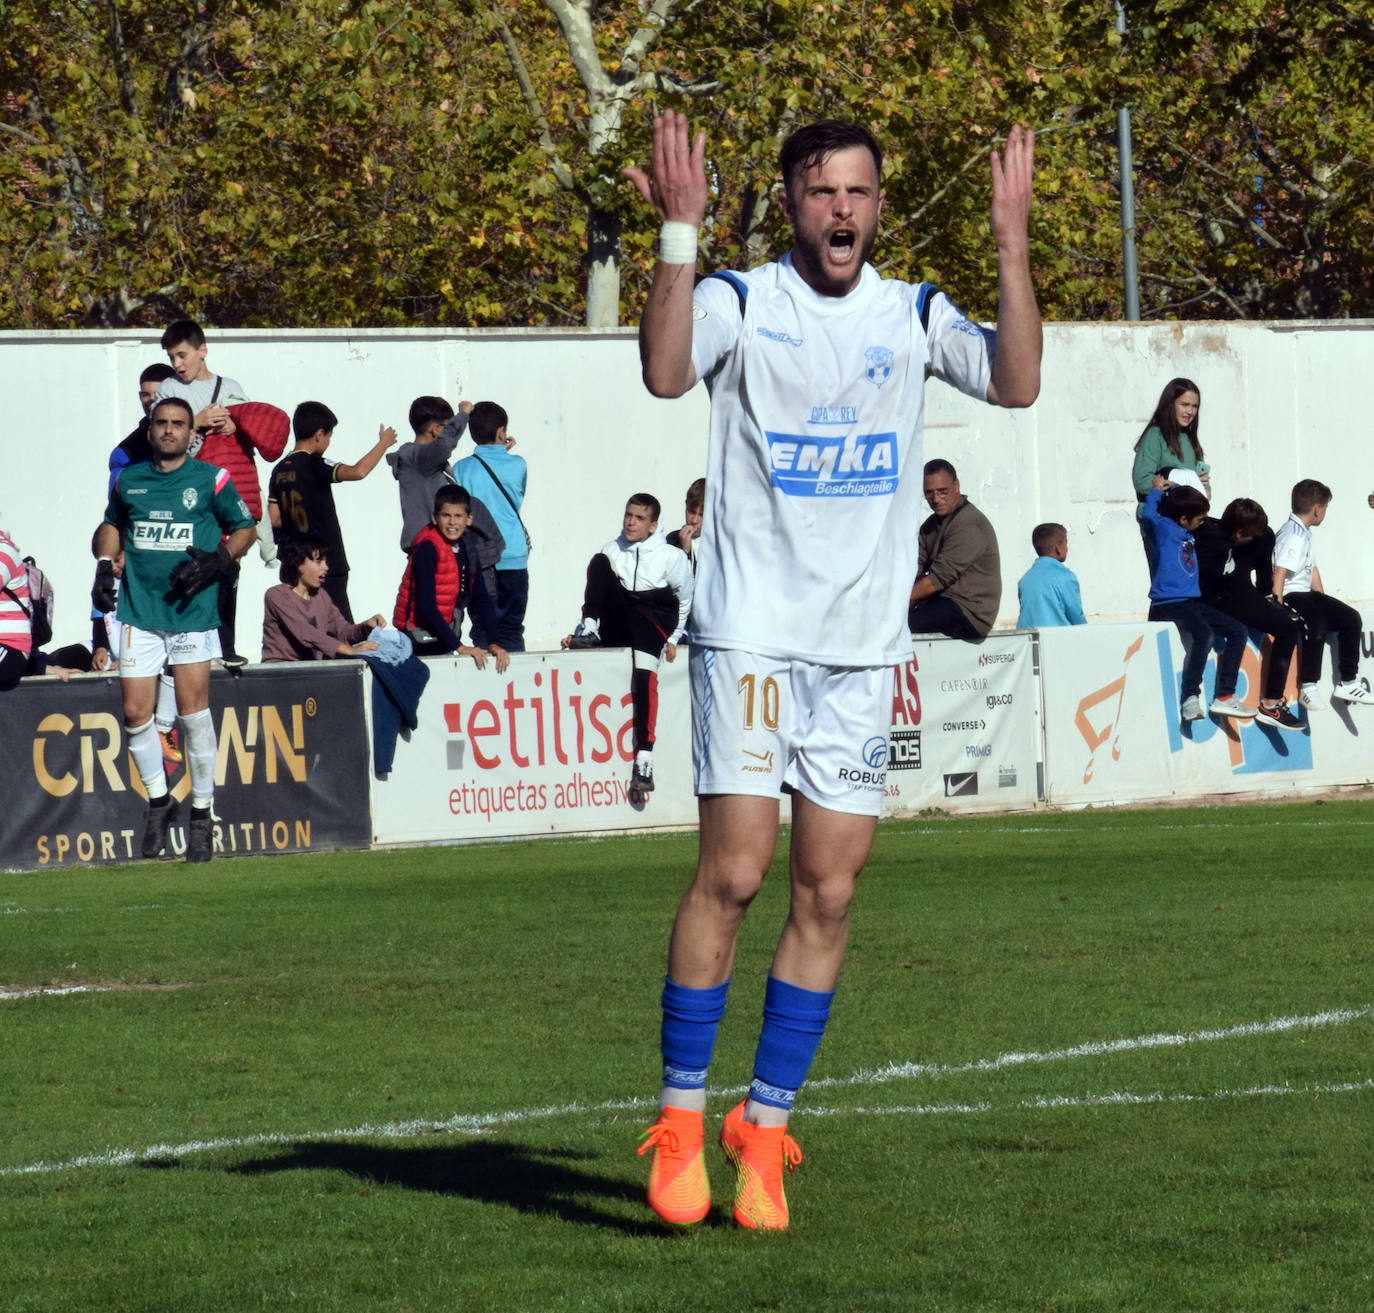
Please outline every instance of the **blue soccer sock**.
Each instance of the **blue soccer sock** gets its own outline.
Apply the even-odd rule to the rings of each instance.
[[[753,1080],[749,1092],[750,1103],[777,1110],[785,1116],[805,1079],[827,1024],[835,991],[815,992],[788,983],[770,975],[767,981],[764,1005],[764,1018],[755,1059]]]
[[[706,1080],[719,1024],[725,1009],[729,980],[712,988],[699,989],[682,986],[665,977],[662,1000],[661,1048],[663,1061],[663,1102],[704,1110]]]

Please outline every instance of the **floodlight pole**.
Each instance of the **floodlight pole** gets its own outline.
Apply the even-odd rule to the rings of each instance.
[[[1137,258],[1135,240],[1135,220],[1130,108],[1123,104],[1118,111],[1118,144],[1121,202],[1125,320],[1138,321],[1140,316]],[[1116,25],[1118,33],[1124,37],[1126,30],[1126,18],[1123,0],[1116,0]]]

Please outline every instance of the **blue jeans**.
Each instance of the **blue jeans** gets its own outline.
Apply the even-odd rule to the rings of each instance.
[[[529,575],[527,569],[506,570],[496,569],[495,574],[495,593],[493,600],[497,618],[495,632],[491,640],[509,652],[524,652],[523,624],[528,600]]]
[[[1247,642],[1247,630],[1244,624],[1200,600],[1192,599],[1178,602],[1151,605],[1148,615],[1149,621],[1170,621],[1177,627],[1185,647],[1185,657],[1181,680],[1181,698],[1185,700],[1200,694],[1202,674],[1208,653],[1218,639],[1225,643],[1218,660],[1215,690],[1216,698],[1226,698],[1235,693],[1240,666]]]

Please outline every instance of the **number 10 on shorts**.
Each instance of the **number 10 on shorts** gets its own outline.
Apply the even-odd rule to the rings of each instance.
[[[780,722],[780,693],[776,678],[769,674],[760,681],[754,673],[746,673],[736,682],[740,697],[741,725],[745,731],[753,730],[758,725],[771,732],[777,732]]]

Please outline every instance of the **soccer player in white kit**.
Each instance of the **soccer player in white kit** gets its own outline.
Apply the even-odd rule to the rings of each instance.
[[[1034,134],[1013,127],[1002,153],[992,151],[992,228],[998,254],[999,310],[996,335],[971,323],[934,287],[882,279],[868,262],[882,207],[880,147],[863,127],[830,120],[791,135],[782,148],[783,210],[794,230],[794,246],[781,262],[694,282],[697,232],[706,212],[705,135],[690,136],[686,117],[667,110],[655,120],[652,172],[625,171],[664,222],[657,263],[639,334],[643,376],[650,393],[671,399],[704,379],[712,400],[704,522],[692,618],[691,677],[694,767],[700,823],[698,868],[673,924],[663,996],[663,1084],[658,1118],[640,1151],[652,1150],[648,1203],[670,1223],[699,1222],[711,1208],[703,1147],[707,1070],[732,971],[738,930],[775,854],[781,790],[791,792],[790,907],[767,980],[762,1028],[748,1097],[726,1115],[720,1141],[737,1174],[733,1216],[744,1227],[782,1230],[789,1222],[782,1175],[802,1158],[786,1128],[789,1111],[823,1034],[844,953],[849,905],[882,808],[893,667],[911,657],[905,618],[922,511],[923,380],[931,373],[994,405],[1024,408],[1038,395],[1042,330],[1030,275],[1027,230],[1032,191]]]

